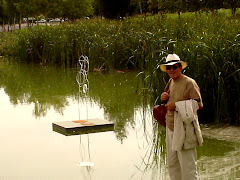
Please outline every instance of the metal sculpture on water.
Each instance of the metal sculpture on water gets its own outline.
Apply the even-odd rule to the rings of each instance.
[[[88,79],[89,65],[89,60],[87,56],[85,56],[81,55],[78,61],[80,68],[80,69],[76,76],[76,80],[79,86],[78,99],[78,105],[81,98],[86,100],[88,92],[89,92],[89,83]],[[86,108],[87,120],[88,118],[88,111],[87,102],[86,104]],[[80,119],[80,106],[79,108],[79,121]]]
[[[76,78],[77,82],[79,86],[79,93],[82,93],[86,95],[88,93],[89,87],[88,75],[89,69],[89,60],[87,56],[82,56],[84,55],[80,56],[79,60],[78,60],[80,68],[80,70],[77,75]]]

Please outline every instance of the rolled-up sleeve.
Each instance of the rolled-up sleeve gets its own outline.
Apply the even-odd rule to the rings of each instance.
[[[203,104],[201,96],[200,89],[196,82],[193,80],[189,82],[187,86],[187,89],[189,93],[189,98],[197,101],[199,106],[202,107],[203,107]]]

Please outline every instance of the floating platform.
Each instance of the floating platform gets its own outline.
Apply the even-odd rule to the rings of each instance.
[[[58,122],[52,123],[53,131],[60,133],[67,136],[73,135],[77,135],[93,133],[100,132],[113,131],[114,129],[114,123],[111,122],[106,120],[98,119],[90,119],[86,120],[82,120],[68,121]]]

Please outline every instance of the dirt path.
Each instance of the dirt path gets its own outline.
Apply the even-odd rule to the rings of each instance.
[[[202,125],[201,128],[203,136],[211,138],[215,138],[216,139],[229,141],[234,142],[239,142],[240,144],[240,126],[236,126],[218,125]]]

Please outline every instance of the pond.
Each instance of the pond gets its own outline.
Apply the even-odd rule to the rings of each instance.
[[[1,157],[0,166],[0,179],[7,180],[40,180],[44,179],[59,180],[114,180],[165,180],[169,179],[166,162],[165,129],[157,124],[152,118],[151,113],[152,107],[148,99],[140,90],[141,85],[136,72],[114,73],[89,73],[89,91],[86,96],[79,94],[79,89],[76,79],[78,68],[73,69],[54,67],[48,67],[10,63],[0,60],[0,96],[1,100],[0,139],[1,144],[0,153]],[[204,138],[205,143],[203,147],[198,147],[198,169],[200,179],[240,179],[240,155],[239,144],[230,142]],[[114,123],[114,130],[78,135],[67,136],[52,130],[52,123],[92,118],[104,119]]]

